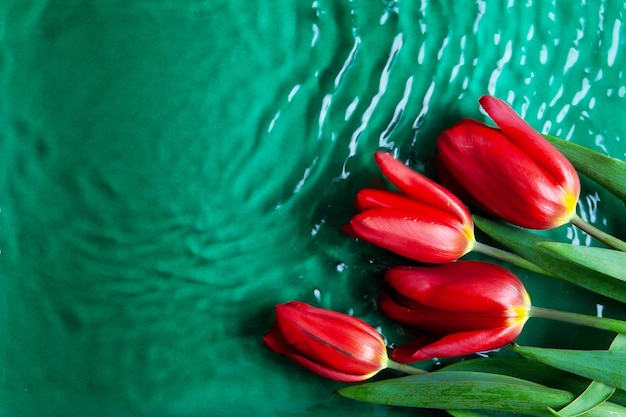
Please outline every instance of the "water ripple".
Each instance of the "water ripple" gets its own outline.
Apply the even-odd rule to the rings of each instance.
[[[297,298],[369,319],[396,345],[411,335],[404,329],[384,324],[375,307],[382,262],[402,262],[387,253],[342,235],[339,229],[353,214],[352,201],[357,189],[382,183],[371,156],[378,149],[390,151],[420,171],[432,174],[436,135],[463,117],[488,118],[478,110],[477,98],[488,92],[506,100],[536,128],[614,156],[625,157],[625,5],[615,1],[476,0],[463,9],[454,0],[349,1],[312,0],[253,4],[195,1],[186,6],[166,7],[139,1],[128,9],[94,6],[22,8],[10,5],[5,32],[11,51],[2,57],[3,109],[9,122],[2,148],[11,157],[1,171],[8,188],[1,195],[2,258],[15,275],[7,287],[9,296],[28,298],[9,312],[18,343],[8,345],[10,358],[22,360],[22,382],[39,381],[39,387],[53,386],[41,370],[51,363],[68,363],[65,378],[75,384],[59,401],[85,391],[84,372],[91,372],[92,392],[117,394],[117,380],[137,377],[136,386],[159,387],[160,398],[187,398],[168,388],[205,393],[199,402],[212,404],[236,393],[221,382],[232,376],[232,368],[222,364],[224,356],[252,376],[267,371],[267,352],[256,347],[271,324],[271,305]],[[293,384],[294,373],[267,373],[258,382],[251,378],[251,392],[273,394],[279,404],[259,402],[269,416],[278,412],[271,407],[290,406],[295,391],[306,405],[318,400],[309,383]],[[587,183],[578,207],[583,217],[610,230],[624,224],[609,197]],[[573,228],[548,232],[576,244],[592,244],[588,236]],[[86,355],[76,367],[67,352],[94,352],[107,368],[101,374]],[[554,293],[543,279],[537,296],[553,303]],[[39,342],[48,334],[66,337],[53,345]],[[270,391],[276,385],[286,388],[279,395]],[[189,364],[174,359],[190,356]],[[19,374],[11,363],[10,376]]]

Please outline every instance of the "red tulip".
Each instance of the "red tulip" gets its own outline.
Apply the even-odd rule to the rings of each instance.
[[[394,349],[390,358],[401,363],[408,363],[427,359],[452,357],[496,349],[504,346],[517,338],[529,316],[530,298],[520,280],[505,268],[494,264],[476,261],[460,261],[455,263],[426,267],[393,267],[386,272],[385,278],[392,289],[381,296],[379,307],[386,316],[403,324],[423,330],[429,333],[419,339]]]
[[[575,212],[576,205],[580,192],[579,178],[573,166],[560,152],[529,125],[505,102],[492,96],[484,96],[478,101],[499,128],[493,128],[476,121],[466,119],[441,134],[437,142],[442,183],[461,196],[457,188],[462,188],[471,196],[471,200],[493,214],[509,222],[522,227],[544,230],[560,226],[570,221]]]
[[[441,263],[456,260],[470,251],[475,241],[473,221],[466,207],[452,194],[443,187],[414,171],[388,153],[378,152],[373,155],[379,167],[387,179],[400,190],[400,193],[388,191],[369,189],[361,190],[357,195],[355,206],[361,212],[354,216],[344,230],[348,233],[398,254],[417,261],[429,263]]]
[[[293,301],[275,307],[276,322],[271,330],[264,338],[265,344],[275,352],[285,355],[309,370],[321,376],[339,381],[347,382],[364,381],[388,366],[388,359],[386,347],[381,335],[372,327],[360,319],[344,314],[311,306],[301,302]]]

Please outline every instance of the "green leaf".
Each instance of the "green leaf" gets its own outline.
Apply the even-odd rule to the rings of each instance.
[[[538,244],[539,247],[544,248],[555,253],[568,261],[604,274],[626,282],[626,252],[622,252],[617,250],[597,247],[578,246],[570,244],[557,242],[543,242]]]
[[[614,351],[626,351],[626,335],[624,334],[618,334],[613,341],[609,349],[609,350]]]
[[[505,412],[520,412],[535,416],[549,416],[546,406],[561,407],[573,399],[573,395],[568,392],[550,388],[520,379],[502,375],[474,372],[451,371],[424,374],[369,383],[342,388],[337,392],[342,396],[356,400],[386,405],[456,410],[487,410]]]
[[[626,162],[613,158],[607,156],[595,151],[562,139],[547,135],[543,136],[559,149],[572,163],[577,170],[597,183],[602,186],[626,203]]]
[[[515,412],[507,413],[500,411],[474,410],[445,410],[454,417],[529,417],[529,415],[524,413]]]
[[[486,417],[489,415],[488,414],[477,411],[471,410],[446,410],[448,413],[454,417]]]
[[[622,351],[596,350],[575,350],[529,347],[516,346],[513,350],[527,357],[529,357],[554,367],[615,387],[622,389],[626,389],[626,352]]]
[[[571,392],[582,392],[589,383],[587,379],[552,367],[532,359],[514,356],[516,357],[497,357],[481,358],[465,360],[448,365],[436,372],[460,371],[481,372],[511,376],[555,388]]]
[[[597,381],[592,381],[585,391],[569,404],[557,412],[552,409],[549,410],[557,417],[574,417],[588,412],[606,401],[612,396],[615,391],[615,387],[610,386]]]
[[[550,366],[530,358],[518,357],[492,357],[467,360],[454,363],[443,368],[436,372],[457,371],[469,371],[493,373],[511,376],[574,393],[582,393],[589,385],[589,379]],[[626,349],[626,335],[619,334],[611,345],[611,349]],[[618,389],[610,400],[622,405],[626,405],[626,392]]]
[[[563,407],[573,399],[574,395],[569,392],[551,388],[521,379],[503,375],[477,372],[455,371],[435,372],[344,387],[337,392],[341,395],[351,399],[385,405],[451,410],[462,416],[462,409],[473,413],[464,415],[475,417],[479,414],[495,412],[502,413],[516,413],[524,415],[543,417],[551,416],[548,407],[557,408]],[[626,408],[610,402],[605,402],[587,413],[588,417],[626,416]]]
[[[592,381],[586,390],[567,406],[557,412],[551,409],[549,410],[557,417],[573,417],[578,416],[587,412],[608,400],[615,393],[616,388],[597,381]],[[609,348],[610,351],[626,351],[626,335],[622,334],[618,334]]]
[[[564,280],[610,298],[626,303],[626,282],[618,267],[624,264],[622,252],[608,254],[604,252],[600,253],[594,249],[571,246],[574,248],[569,255],[565,254],[568,250],[558,244],[538,235],[507,224],[486,219],[479,216],[474,216],[474,220],[477,227],[489,236],[512,251],[547,271],[551,276]],[[611,259],[615,262],[617,258],[620,263],[603,270],[604,261]],[[588,265],[585,258],[575,258],[585,256],[586,252],[590,254],[591,259]]]

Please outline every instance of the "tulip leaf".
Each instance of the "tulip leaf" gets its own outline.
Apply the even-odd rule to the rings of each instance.
[[[588,379],[550,366],[530,358],[518,357],[490,357],[460,361],[445,367],[437,372],[456,371],[470,371],[503,374],[538,383],[546,386],[576,393],[583,392],[590,384]],[[626,406],[626,392],[618,389],[611,398],[611,401]],[[626,344],[626,335],[619,334],[611,346],[611,349],[626,349],[626,347],[619,346],[618,341]],[[600,384],[600,383],[592,381],[591,384]]]
[[[565,407],[575,396],[569,392],[548,387],[521,379],[503,375],[477,372],[457,371],[447,371],[422,374],[344,387],[337,392],[347,398],[367,402],[385,405],[450,410],[466,410],[472,414],[458,414],[464,417],[493,412],[504,413],[519,413],[526,415],[541,417],[551,417],[548,407],[557,408]],[[607,401],[592,410],[586,416],[626,415],[626,408]]]
[[[622,351],[600,350],[576,350],[547,348],[527,347],[517,346],[513,350],[524,356],[529,357],[554,367],[624,390],[626,386],[626,352]]]
[[[626,203],[626,162],[613,158],[566,140],[547,135],[543,136],[562,152],[572,163],[577,170],[597,183],[605,188]]]
[[[489,414],[478,412],[480,411],[468,410],[446,410],[448,413],[454,417],[487,417],[488,415]]]
[[[523,410],[526,414],[537,416],[550,416],[546,406],[565,406],[574,396],[568,392],[550,388],[524,380],[503,375],[474,372],[450,371],[423,374],[346,387],[339,390],[338,394],[352,399],[386,405],[456,410],[487,410],[505,412],[519,412]]]
[[[490,357],[488,358],[480,358],[460,361],[446,366],[437,372],[461,371],[480,372],[506,375],[526,380],[550,387],[572,392],[582,392],[588,384],[589,380],[565,371],[560,370],[529,358],[517,357]]]
[[[515,413],[491,412],[483,410],[446,410],[451,416],[456,417],[523,417],[523,414]]]
[[[624,267],[626,264],[626,252],[610,249],[597,247],[577,246],[571,244],[556,242],[541,242],[538,246],[554,252],[569,261],[584,267],[589,268],[623,281],[626,281],[626,270]]]
[[[609,350],[614,351],[626,351],[626,335],[624,334],[618,334],[613,341],[609,349]]]
[[[567,281],[591,291],[619,301],[626,303],[626,283],[623,272],[619,270],[619,266],[624,264],[624,255],[617,251],[605,249],[613,252],[602,252],[595,248],[571,246],[571,250],[543,237],[514,226],[474,215],[474,220],[477,227],[489,236],[513,252],[530,261],[547,271],[548,275]],[[608,262],[614,262],[617,264],[606,267]],[[589,254],[589,262],[587,262],[587,254]]]
[[[612,396],[616,389],[616,388],[597,381],[592,381],[585,391],[569,404],[557,412],[550,407],[550,411],[557,417],[575,417],[585,413],[605,402]]]
[[[585,413],[596,407],[609,399],[615,393],[616,388],[606,384],[593,380],[586,390],[573,401],[564,408],[557,412],[551,409],[549,410],[557,417],[574,417]],[[609,348],[610,351],[626,351],[626,335],[622,334],[618,334]]]

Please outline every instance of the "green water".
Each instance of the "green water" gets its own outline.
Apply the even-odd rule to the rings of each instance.
[[[0,416],[310,416],[409,416],[415,412],[356,403],[331,395],[341,384],[319,378],[265,349],[260,340],[273,321],[273,305],[295,299],[360,316],[381,329],[390,344],[408,340],[404,330],[382,318],[375,308],[382,268],[403,260],[341,234],[338,228],[351,217],[353,196],[359,188],[381,182],[370,155],[377,149],[392,150],[419,170],[431,174],[436,134],[462,117],[482,117],[476,100],[488,92],[506,99],[537,128],[623,159],[626,155],[626,8],[621,0],[553,1],[524,0],[482,1],[304,1],[258,2],[242,1],[4,0],[0,13],[0,265],[1,294]],[[624,316],[624,308],[566,285],[518,271],[528,285],[535,304],[596,314],[596,303],[603,303],[605,316]],[[574,327],[530,322],[519,341],[549,346],[584,346],[604,343],[603,335]],[[585,182],[579,210],[599,226],[626,236],[623,206],[589,182]],[[566,227],[550,233],[556,239],[589,245],[585,235]]]

